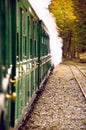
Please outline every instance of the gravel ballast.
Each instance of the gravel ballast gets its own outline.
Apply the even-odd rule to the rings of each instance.
[[[23,129],[21,130],[86,130],[86,101],[82,94],[82,93],[76,82],[70,69],[67,65],[61,64],[54,69],[52,74],[50,76],[44,90],[42,94],[39,98],[34,107],[34,109],[32,113],[25,126],[21,128]]]

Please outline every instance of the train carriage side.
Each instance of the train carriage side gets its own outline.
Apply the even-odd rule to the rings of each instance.
[[[17,4],[17,46],[16,65],[16,75],[18,79],[18,81],[16,89],[17,97],[16,101],[15,114],[15,126],[22,118],[24,113],[24,116],[27,111],[28,107],[32,102],[36,95],[37,90],[38,90],[46,76],[51,64],[50,63],[51,58],[49,48],[49,37],[48,32],[44,24],[38,17],[34,10],[28,2],[27,4],[22,0],[20,0]],[[43,31],[45,35],[43,37]],[[42,47],[43,44],[43,49]],[[41,76],[40,74],[41,72]]]
[[[29,106],[35,97],[36,95],[36,91],[38,90],[46,76],[51,64],[50,63],[51,58],[49,48],[49,37],[48,32],[44,24],[38,17],[33,9],[29,3],[28,6],[21,0],[20,0],[17,7],[17,45],[16,66],[16,75],[18,79],[18,81],[16,89],[17,97],[16,101],[15,118],[15,123],[16,125],[19,121],[19,119],[22,119],[23,115],[23,112],[25,115],[25,111],[27,111],[28,106]],[[43,37],[43,33],[44,31],[44,35]],[[43,45],[43,49],[42,47]],[[41,72],[41,76],[40,74]],[[22,114],[22,117],[21,116]]]
[[[35,95],[35,93],[38,88],[38,77],[37,79],[38,71],[38,49],[37,51],[38,45],[38,33],[37,35],[38,21],[39,21],[38,17],[35,12],[32,8],[29,3],[22,0],[20,0],[17,4],[17,46],[16,63],[16,74],[18,81],[16,89],[17,97],[16,101],[15,114],[15,125],[18,124],[19,120],[21,120],[23,116],[26,112],[28,107]]]
[[[51,57],[49,47],[49,37],[47,29],[44,24],[38,17],[28,1],[29,0],[2,0],[4,1],[0,1],[0,73],[1,71],[0,78],[0,99],[3,99],[2,105],[0,101],[0,129],[7,130],[9,126],[14,127],[18,125],[18,124],[26,113],[28,109],[29,106],[35,97],[38,90],[45,79],[51,65]],[[8,115],[7,117],[6,112],[7,110]]]
[[[9,128],[10,117],[12,113],[11,105],[15,106],[15,101],[16,95],[15,91],[14,82],[16,83],[16,80],[14,79],[15,75],[15,63],[16,45],[16,1],[14,0],[4,0],[0,1],[0,129],[3,130],[8,130]],[[13,50],[12,52],[12,48],[14,48]]]
[[[38,34],[39,32],[38,46],[38,64],[39,62],[38,66],[39,70],[38,68],[38,86],[40,87],[42,83],[43,83],[46,78],[46,77],[50,70],[51,64],[51,58],[50,47],[49,43],[50,44],[49,38],[49,34],[48,30],[43,22],[43,21],[40,20],[39,23],[39,27]]]

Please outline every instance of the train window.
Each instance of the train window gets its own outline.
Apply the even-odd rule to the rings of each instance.
[[[30,17],[30,58],[32,58],[32,36],[33,30],[32,32],[33,28],[33,21],[32,23],[33,20],[31,16]]]
[[[44,31],[43,38],[43,44],[44,51],[43,54],[44,52],[44,56],[46,51],[45,42],[45,33]]]
[[[27,19],[26,14],[26,10],[22,10],[22,22],[23,20],[22,24],[23,28],[22,26],[23,35],[26,35],[27,26],[25,25],[27,25],[26,20],[27,22],[26,17]]]
[[[17,33],[17,40],[16,53],[16,58],[18,62],[19,59],[19,33]]]
[[[30,52],[29,47],[30,49],[29,45],[30,39],[29,34],[30,30],[29,23],[30,25],[29,16],[27,16],[27,49],[26,54],[27,52],[27,58],[31,57],[30,56]]]
[[[41,39],[42,39],[41,43],[41,47],[42,49],[40,49],[41,51],[41,56],[43,56],[43,38],[43,33]]]
[[[20,29],[19,27],[20,31],[20,41],[19,39],[20,43],[19,42],[20,45],[20,60],[22,60],[22,8],[20,8]]]
[[[27,14],[26,10],[23,9],[22,14],[22,35],[23,33],[22,41],[22,45],[23,43],[22,47],[24,48],[22,48],[23,52],[22,50],[23,55],[23,59],[26,59],[26,42],[27,36],[26,38],[27,34]]]
[[[35,44],[36,50],[36,58],[37,56],[37,50],[38,52],[37,45],[38,41],[37,36],[38,36],[37,31],[38,27],[37,29],[38,26],[37,25],[38,25],[36,21],[36,30],[35,29],[36,33],[36,46]]]
[[[36,40],[34,40],[34,42],[35,46],[34,44],[35,50],[34,49],[35,52],[34,53],[36,58]]]
[[[30,38],[30,58],[32,58],[32,38]]]
[[[34,55],[36,58],[36,22],[34,22]]]
[[[26,51],[27,45],[26,47],[27,43],[27,37],[25,35],[25,56],[27,56]]]
[[[23,59],[26,59],[26,36],[23,36]]]
[[[12,49],[12,38],[11,40],[12,35],[10,34],[12,34],[11,29],[12,25],[11,24],[11,11],[10,2],[8,1],[5,2],[4,0],[5,3],[3,5],[3,11],[5,12],[1,13],[5,15],[1,15],[2,17],[2,19],[0,19],[0,22],[2,22],[1,26],[2,24],[1,28],[2,30],[1,34],[3,34],[1,38],[2,40],[3,38],[3,45],[2,49],[3,47],[3,53],[2,51],[3,55],[3,58],[2,59],[4,63],[4,65],[9,66],[11,63],[11,58],[12,54],[11,56],[12,51],[11,47]],[[5,14],[6,12],[6,16]]]
[[[30,38],[32,38],[32,22],[33,20],[31,16],[30,17]]]
[[[44,39],[44,48],[45,52],[44,50],[44,55],[46,55],[46,49],[47,51],[46,42],[46,34],[45,32]]]

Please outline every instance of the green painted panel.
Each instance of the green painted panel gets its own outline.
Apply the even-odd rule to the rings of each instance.
[[[29,35],[30,31],[30,24],[29,26],[30,23],[29,16],[27,16],[27,45],[26,49],[28,49],[26,51],[27,55],[27,59],[31,58],[30,57],[30,33]]]
[[[22,8],[20,8],[20,15],[19,13],[20,17],[20,25],[19,23],[20,27],[19,26],[20,32],[19,30],[20,34],[20,41],[19,39],[20,43],[19,42],[20,46],[20,53],[19,58],[20,56],[20,61],[22,61]]]
[[[12,0],[10,1],[11,7],[11,23],[12,21],[11,29],[11,33],[12,37],[11,35],[12,39],[11,43],[12,41],[12,51],[13,49],[12,54],[12,66],[13,64],[12,69],[12,77],[13,81],[16,74],[16,0]],[[11,126],[14,127],[15,123],[15,101],[11,101]],[[15,92],[15,87],[13,83],[12,86],[12,91],[11,89],[12,93]]]

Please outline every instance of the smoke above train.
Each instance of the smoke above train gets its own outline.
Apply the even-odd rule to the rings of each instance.
[[[50,46],[52,58],[52,64],[54,64],[54,66],[55,66],[61,62],[62,60],[62,40],[58,35],[58,27],[56,26],[55,19],[53,15],[53,14],[50,13],[48,9],[48,5],[50,4],[51,0],[28,0],[31,4],[36,12],[40,19],[43,20],[43,21],[47,27],[49,31],[50,39]]]

